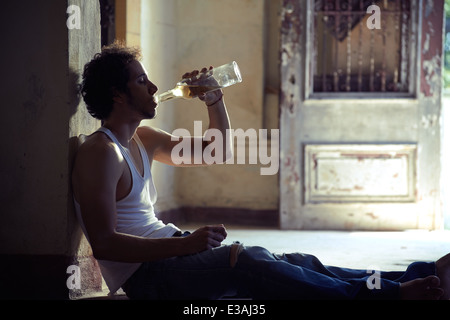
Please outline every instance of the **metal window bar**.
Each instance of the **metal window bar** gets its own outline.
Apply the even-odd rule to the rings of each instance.
[[[410,40],[409,29],[411,22],[411,0],[384,0],[380,1],[354,0],[314,0],[314,51],[312,55],[313,60],[313,92],[408,92],[409,88],[410,48],[408,44]],[[366,12],[368,5],[377,4],[381,10],[381,29],[369,29],[366,24],[367,19],[372,15]]]

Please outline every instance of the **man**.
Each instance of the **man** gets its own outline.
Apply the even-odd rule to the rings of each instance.
[[[86,139],[78,151],[73,170],[73,190],[77,215],[101,268],[102,274],[112,293],[122,287],[130,298],[147,299],[215,299],[230,295],[269,299],[378,299],[436,299],[449,297],[450,254],[433,263],[418,262],[411,264],[406,272],[381,272],[380,289],[370,290],[366,284],[369,275],[365,271],[323,266],[315,257],[299,253],[275,255],[260,247],[245,247],[239,244],[220,245],[227,235],[224,225],[205,226],[193,232],[183,234],[175,225],[162,223],[154,216],[153,204],[157,200],[150,170],[153,160],[174,166],[171,150],[179,142],[166,132],[148,127],[139,127],[141,120],[155,118],[157,105],[154,98],[157,88],[149,79],[141,63],[139,51],[116,43],[104,48],[85,67],[80,91],[90,113],[102,121],[102,127]],[[219,130],[224,134],[231,127],[221,89],[198,96],[206,103],[209,117],[209,127]],[[182,78],[191,78],[194,85],[198,75],[206,76],[206,69],[185,74]],[[231,145],[224,145],[222,152],[224,162],[230,156]],[[201,139],[204,149],[208,144],[200,137],[183,137],[195,145],[195,139]]]

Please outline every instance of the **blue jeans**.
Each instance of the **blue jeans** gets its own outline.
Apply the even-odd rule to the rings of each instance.
[[[224,297],[242,297],[256,299],[397,299],[399,295],[399,284],[403,282],[435,274],[435,262],[416,262],[410,265],[406,271],[396,272],[380,272],[379,286],[368,289],[367,282],[372,273],[362,270],[325,266],[315,257],[311,255],[298,253],[286,254],[273,254],[261,247],[244,247],[234,267],[230,266],[230,254],[231,246],[226,245],[196,254],[166,259],[160,261],[143,263],[141,267],[135,272],[125,284],[124,289],[128,297],[132,299],[218,299]]]

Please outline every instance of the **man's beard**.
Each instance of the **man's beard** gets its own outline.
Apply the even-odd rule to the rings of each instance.
[[[157,113],[156,108],[153,109],[149,111],[148,110],[144,110],[141,108],[135,103],[133,98],[128,95],[128,104],[136,111],[142,115],[144,119],[149,120],[156,118]]]
[[[157,114],[156,109],[151,110],[153,111],[148,111],[140,110],[141,115],[147,120],[155,119]]]

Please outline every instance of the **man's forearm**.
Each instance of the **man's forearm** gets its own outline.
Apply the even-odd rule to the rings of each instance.
[[[92,246],[95,259],[125,262],[136,262],[153,261],[191,253],[188,246],[183,245],[183,238],[172,237],[168,238],[154,239],[146,238],[120,233],[113,233],[112,235],[96,240],[96,245]]]
[[[126,262],[142,262],[159,260],[177,256],[182,256],[196,253],[216,247],[220,246],[227,235],[224,225],[212,225],[199,228],[187,237],[176,237],[153,239],[146,238],[115,232],[109,236],[97,237],[93,243],[94,257],[101,260],[108,260]]]
[[[224,162],[228,160],[232,156],[233,150],[232,148],[233,142],[231,138],[230,129],[231,128],[230,121],[226,107],[223,98],[212,105],[208,106],[208,111],[210,123],[209,124],[209,129],[216,129],[220,131],[223,140],[222,142],[223,148],[222,153]]]

